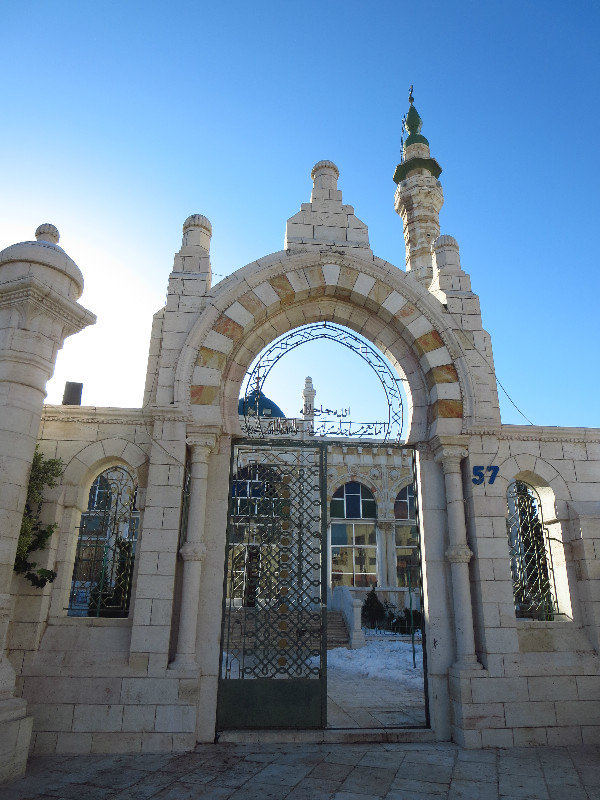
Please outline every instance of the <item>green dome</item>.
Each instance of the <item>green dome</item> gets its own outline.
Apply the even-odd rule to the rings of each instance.
[[[254,390],[245,397],[240,397],[238,405],[238,414],[243,416],[250,415],[256,415],[257,402],[258,397],[258,416],[270,418],[285,418],[285,414],[273,401],[268,398],[261,392]]]
[[[404,149],[413,144],[420,143],[427,145],[429,145],[428,141],[420,132],[422,128],[422,120],[414,105],[411,104],[406,119],[406,128],[410,134],[404,142]]]

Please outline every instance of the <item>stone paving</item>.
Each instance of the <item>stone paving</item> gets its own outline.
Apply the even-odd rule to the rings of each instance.
[[[387,680],[380,678],[366,678],[360,675],[336,674],[334,670],[328,670],[327,693],[328,698],[327,713],[328,727],[339,729],[362,729],[423,727],[426,725],[424,692],[409,689],[396,680]]]
[[[512,798],[519,800],[600,800],[600,753],[596,746],[494,750],[464,750],[450,743],[422,744],[311,744],[266,745],[232,744],[200,745],[194,752],[182,754],[158,754],[36,757],[30,760],[27,776],[0,788],[0,800],[109,800],[266,800],[481,800]]]

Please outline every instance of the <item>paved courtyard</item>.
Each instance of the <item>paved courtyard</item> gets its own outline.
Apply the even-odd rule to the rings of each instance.
[[[180,755],[157,754],[37,757],[30,760],[27,777],[0,788],[0,800],[71,800],[193,800],[323,800],[444,800],[494,800],[498,798],[515,798],[521,800],[600,800],[600,755],[598,746],[467,751],[450,744],[362,744],[327,744],[247,745],[233,744],[201,745],[193,752]]]
[[[416,642],[416,666],[414,661],[410,637],[375,635],[369,632],[367,636],[367,646],[356,650],[339,648],[328,651],[327,684],[328,705],[327,710],[328,727],[336,729],[380,729],[425,727],[426,723],[422,660],[422,644],[420,638]]]
[[[364,678],[360,676],[350,676],[346,674],[335,674],[331,669],[328,674],[327,691],[328,698],[327,717],[329,727],[341,729],[363,729],[423,727],[426,725],[424,694],[422,688],[417,691],[405,688],[396,680],[387,680],[380,678]]]

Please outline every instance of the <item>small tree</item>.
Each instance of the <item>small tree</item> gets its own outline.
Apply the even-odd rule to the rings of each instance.
[[[382,622],[385,616],[385,608],[377,596],[375,590],[374,586],[368,594],[367,594],[362,606],[361,613],[362,620],[372,629]]]
[[[56,486],[65,469],[61,459],[45,458],[40,452],[36,444],[30,475],[24,512],[19,537],[14,567],[15,572],[24,576],[34,587],[41,588],[56,578],[57,573],[52,570],[41,568],[35,569],[38,564],[29,560],[31,553],[44,548],[57,527],[56,523],[43,526],[40,520],[44,489]]]

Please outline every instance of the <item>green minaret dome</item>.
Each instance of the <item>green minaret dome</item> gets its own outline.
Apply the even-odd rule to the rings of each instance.
[[[404,151],[410,145],[418,143],[429,145],[428,140],[420,134],[422,127],[422,120],[414,105],[411,103],[409,111],[406,118],[406,127],[409,133],[409,135],[404,143]]]
[[[393,179],[396,184],[404,181],[410,172],[415,170],[422,169],[426,170],[437,180],[442,171],[441,167],[435,159],[419,155],[406,158],[406,151],[411,145],[418,144],[422,144],[429,147],[429,142],[420,132],[422,128],[422,120],[413,103],[411,86],[411,91],[409,97],[410,107],[405,120],[405,127],[409,134],[404,142],[403,149],[403,161],[396,168]]]

